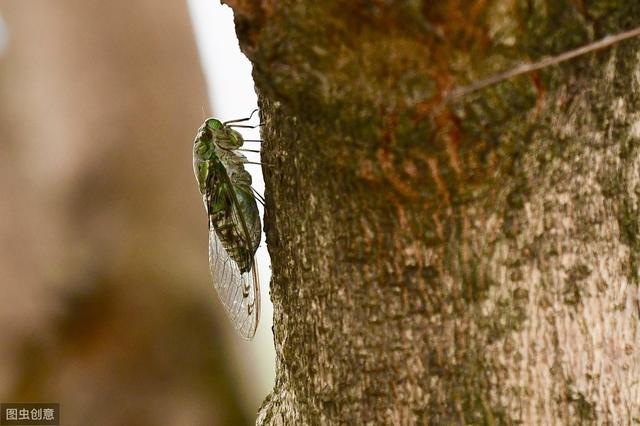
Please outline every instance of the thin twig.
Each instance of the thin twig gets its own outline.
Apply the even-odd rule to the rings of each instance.
[[[553,57],[547,57],[537,62],[521,64],[512,69],[475,82],[467,86],[460,87],[451,91],[445,98],[445,103],[452,103],[467,95],[480,90],[497,84],[505,80],[561,63],[579,56],[609,47],[622,41],[639,36],[640,36],[640,27],[614,35],[607,36],[597,41]]]

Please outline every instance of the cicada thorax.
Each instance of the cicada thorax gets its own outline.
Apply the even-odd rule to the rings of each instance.
[[[212,165],[219,161],[215,150],[212,138],[213,134],[206,121],[199,129],[194,141],[193,152],[193,167],[200,193],[204,196],[210,189],[211,174]]]
[[[200,128],[195,139],[193,151],[194,171],[202,194],[206,184],[206,178],[208,174],[209,162],[221,162],[234,185],[245,184],[250,187],[251,183],[251,175],[244,169],[244,165],[247,161],[245,156],[235,150],[243,145],[243,138],[238,132],[228,127],[223,125],[217,119],[208,119]]]
[[[211,133],[212,140],[215,145],[221,149],[230,150],[238,149],[244,144],[244,140],[241,134],[237,131],[214,118],[207,119],[202,127]]]

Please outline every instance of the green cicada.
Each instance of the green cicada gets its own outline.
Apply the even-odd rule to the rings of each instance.
[[[252,180],[244,165],[249,161],[240,151],[245,139],[230,124],[248,119],[230,121],[224,123],[214,118],[208,118],[201,126],[195,138],[193,150],[193,166],[199,190],[202,195],[208,220],[209,242],[209,265],[215,287],[222,303],[239,333],[245,338],[250,339],[254,336],[259,319],[260,309],[259,278],[254,257],[260,242],[261,232],[261,223],[256,200],[257,193],[251,187]]]

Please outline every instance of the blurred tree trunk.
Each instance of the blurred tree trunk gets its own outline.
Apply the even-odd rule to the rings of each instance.
[[[246,391],[242,393],[232,369],[223,329],[214,322],[214,295],[207,269],[205,218],[193,178],[191,162],[192,141],[208,102],[185,2],[70,0],[3,0],[0,5],[11,39],[5,56],[0,57],[0,271],[0,401],[59,401],[64,425],[232,425],[249,423]]]
[[[510,80],[448,104],[442,101],[448,91],[523,63],[556,54],[640,24],[640,3],[619,0],[382,2],[225,1],[234,8],[242,48],[253,62],[256,84],[261,95],[267,204],[265,226],[273,267],[272,291],[278,369],[275,388],[260,410],[258,424],[632,424],[640,422],[639,227],[640,175],[639,40],[632,40],[556,67]]]

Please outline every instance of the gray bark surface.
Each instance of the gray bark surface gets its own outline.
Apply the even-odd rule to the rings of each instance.
[[[640,42],[635,40],[479,91],[449,106],[442,101],[450,90],[532,60],[562,52],[639,24],[640,5],[619,1],[498,1],[390,2],[230,1],[244,52],[252,59],[265,127],[266,234],[273,267],[271,286],[277,359],[277,384],[259,412],[258,425],[338,424],[640,424],[640,298],[638,277],[640,170],[639,143]]]

